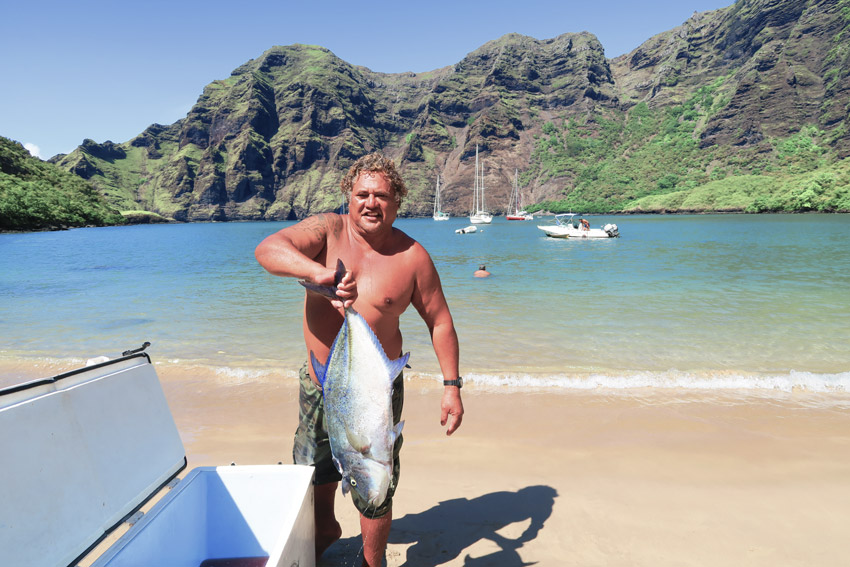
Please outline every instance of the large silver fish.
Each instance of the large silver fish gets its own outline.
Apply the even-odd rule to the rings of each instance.
[[[390,360],[366,320],[349,306],[345,311],[343,324],[332,345],[327,362],[323,364],[310,352],[313,371],[322,388],[328,433],[334,464],[342,476],[342,490],[344,495],[353,490],[372,507],[380,506],[384,501],[392,479],[393,447],[403,427],[403,421],[393,426],[392,403],[393,382],[407,364],[409,353],[396,360]],[[336,289],[300,281],[304,287],[334,298]],[[342,261],[338,260],[336,278],[337,285],[346,271]]]

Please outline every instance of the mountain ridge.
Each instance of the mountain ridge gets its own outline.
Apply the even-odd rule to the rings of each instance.
[[[178,221],[292,219],[338,207],[342,200],[336,185],[349,164],[361,154],[378,149],[398,162],[411,191],[400,213],[412,216],[429,215],[437,172],[441,175],[444,207],[456,216],[468,212],[475,147],[480,146],[489,199],[497,213],[505,209],[514,168],[519,168],[527,202],[538,210],[574,206],[597,211],[682,210],[670,205],[685,193],[740,176],[779,179],[775,188],[759,181],[757,195],[737,201],[729,210],[843,210],[850,140],[848,133],[848,49],[844,47],[850,15],[849,1],[739,0],[727,8],[695,14],[680,26],[652,37],[630,53],[608,60],[598,39],[590,32],[566,33],[544,41],[512,33],[486,43],[455,64],[423,73],[381,73],[347,63],[322,46],[275,46],[235,69],[228,78],[208,84],[187,116],[170,125],[153,125],[126,143],[84,141],[72,154],[51,157],[51,162],[88,180],[118,209],[143,209]],[[813,188],[811,178],[818,169],[830,178],[813,191],[817,198],[802,201],[793,196]],[[779,148],[799,142],[803,149],[790,153]]]

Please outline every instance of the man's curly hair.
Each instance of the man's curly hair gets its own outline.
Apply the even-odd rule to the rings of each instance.
[[[389,182],[394,194],[396,202],[400,205],[404,197],[407,193],[407,189],[403,180],[397,170],[393,161],[385,157],[377,152],[373,152],[358,159],[351,167],[340,183],[341,190],[345,196],[349,196],[357,179],[362,172],[374,172],[384,174]]]

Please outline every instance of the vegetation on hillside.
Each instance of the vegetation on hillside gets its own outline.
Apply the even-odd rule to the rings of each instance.
[[[711,146],[700,147],[701,127],[727,102],[715,94],[723,81],[722,77],[711,85],[699,88],[691,99],[679,105],[653,109],[643,102],[625,112],[607,111],[579,120],[572,118],[546,123],[537,140],[526,182],[533,178],[556,179],[564,185],[561,198],[538,203],[529,207],[529,211],[628,212],[850,212],[850,159],[840,160],[825,142],[825,133],[812,124],[785,138],[770,140],[770,149]]]
[[[0,136],[0,230],[36,230],[121,224],[125,222],[121,214],[106,204],[102,196],[87,182],[77,176],[62,170],[56,166],[33,157],[18,143]]]

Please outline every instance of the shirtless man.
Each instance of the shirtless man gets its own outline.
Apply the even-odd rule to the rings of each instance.
[[[356,161],[341,183],[343,193],[349,193],[349,215],[323,214],[312,217],[263,239],[255,253],[257,260],[271,274],[302,279],[321,285],[333,285],[337,258],[349,269],[338,286],[336,301],[312,292],[306,292],[303,326],[306,348],[305,359],[312,350],[318,360],[327,360],[331,345],[343,322],[343,308],[353,305],[370,325],[390,359],[402,354],[402,338],[398,319],[410,304],[414,306],[428,327],[444,380],[444,390],[441,403],[441,423],[450,435],[460,426],[464,412],[460,392],[458,339],[436,269],[429,255],[420,244],[393,226],[401,201],[407,190],[392,161],[378,154],[370,154]],[[317,558],[335,541],[341,537],[341,528],[334,515],[334,500],[339,477],[330,461],[326,432],[321,430],[321,392],[311,368],[302,368],[300,423],[296,438],[294,454],[296,463],[316,465],[315,508]],[[364,548],[364,565],[379,566],[382,562],[390,530],[392,515],[390,494],[385,505],[368,510],[358,505]],[[315,427],[321,439],[299,439],[305,432],[312,434]],[[400,418],[401,404],[394,396],[394,419]]]

